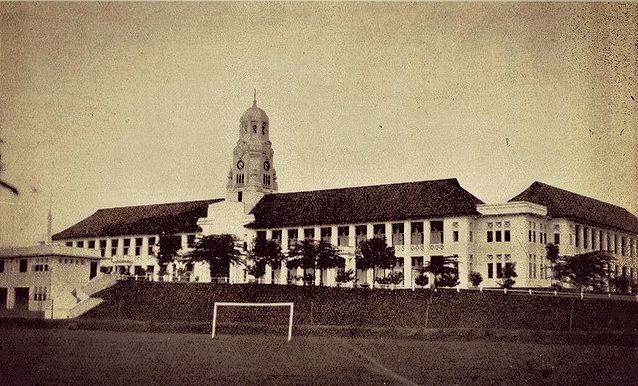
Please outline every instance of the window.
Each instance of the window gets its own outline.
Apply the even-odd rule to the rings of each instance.
[[[273,230],[272,233],[272,240],[276,242],[277,244],[277,245],[281,246],[282,236],[282,230]]]
[[[532,240],[535,244],[536,240],[536,231],[533,231],[532,234],[533,237]]]
[[[288,249],[290,249],[295,245],[297,244],[298,240],[298,230],[296,229],[289,229],[288,232]]]
[[[140,256],[141,254],[143,239],[144,238],[136,238],[135,241],[135,256]]]
[[[123,253],[124,255],[128,255],[129,253],[130,243],[130,239],[127,238],[123,240]]]
[[[394,223],[396,224],[392,224],[392,246],[403,245],[404,245],[404,224],[402,223]]]
[[[83,248],[84,246],[84,241],[80,240],[82,241],[77,241],[77,247],[79,248]]]
[[[149,237],[148,240],[148,255],[153,255],[154,253],[154,247],[156,242],[156,238],[154,237]]]
[[[412,222],[411,225],[411,244],[414,245],[423,245],[424,241],[424,226],[423,222]]]
[[[4,271],[4,267],[5,263],[4,260],[0,260],[0,273],[3,273]]]
[[[622,256],[626,256],[626,239],[625,237],[621,237],[621,254]]]
[[[577,248],[580,247],[580,225],[576,225],[575,228],[575,245]]]
[[[320,233],[321,241],[328,242],[326,243],[331,243],[332,229],[331,227],[322,227],[324,228],[320,228]]]
[[[528,230],[528,241],[531,242],[532,242],[532,230]]]
[[[242,202],[242,193],[244,192],[240,191],[238,192],[237,193],[237,200],[238,202]]]
[[[604,235],[603,234],[603,230],[599,231],[599,250],[602,251],[604,249],[603,244],[603,239]]]
[[[471,231],[469,231],[469,242],[472,242],[473,240],[473,232]]]
[[[66,243],[65,243],[67,247],[71,247],[73,246],[73,242],[71,241],[66,241]]]
[[[412,257],[411,258],[412,268],[415,269],[419,269],[422,267],[423,267],[424,260],[423,256],[414,256]]]
[[[99,240],[99,247],[102,258],[103,257],[105,256],[106,244],[106,240]]]
[[[444,243],[444,226],[443,221],[430,221],[430,243],[433,244],[440,244]]]
[[[374,238],[381,238],[381,239],[385,238],[385,224],[374,224],[373,227],[373,232]]]
[[[496,263],[496,270],[497,268],[496,277],[498,278],[502,278],[503,276],[503,274],[502,263],[498,262],[500,263]]]
[[[314,232],[314,228],[305,228],[304,231],[304,240],[314,240],[315,237]]]
[[[453,231],[453,242],[458,242],[459,240],[459,231],[455,231],[457,230]]]
[[[341,226],[343,227],[338,227],[338,246],[348,246],[349,242],[349,227],[347,226]]]
[[[505,230],[504,233],[504,241],[506,242],[510,242],[511,239],[510,230]]]
[[[587,227],[583,227],[583,248],[587,249],[589,246],[589,228]]]
[[[555,233],[554,236],[554,243],[555,245],[559,245],[560,243],[560,235],[559,233]]]
[[[487,231],[487,242],[493,242],[493,231]]]
[[[28,265],[27,259],[21,259],[19,262],[19,272],[27,272],[27,263]]]
[[[95,249],[95,240],[89,240],[88,243],[88,248],[91,249]]]
[[[190,248],[194,247],[196,243],[196,235],[194,234],[189,234],[191,235],[187,235],[186,239],[187,247]],[[265,231],[264,233],[264,239],[265,237]]]
[[[493,277],[493,263],[489,263],[487,264],[488,272],[488,278],[492,279]]]
[[[117,239],[112,239],[111,242],[111,255],[114,256],[117,254],[118,242],[120,241]]]
[[[497,242],[501,242],[502,240],[502,234],[500,230],[499,231],[495,231],[495,241]]]
[[[361,241],[365,241],[367,238],[367,226],[365,225],[357,225],[359,226],[355,226],[355,242],[357,246]]]

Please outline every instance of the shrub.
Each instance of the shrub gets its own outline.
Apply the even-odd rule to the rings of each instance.
[[[415,280],[415,284],[419,286],[425,286],[429,283],[429,279],[427,275],[424,273],[422,273],[418,275]]]
[[[481,283],[483,280],[481,273],[473,271],[468,274],[468,279],[472,285],[474,287],[478,287]]]
[[[342,270],[339,270],[336,275],[336,282],[339,283],[347,283],[354,280],[354,273],[352,269],[350,269],[346,271]]]

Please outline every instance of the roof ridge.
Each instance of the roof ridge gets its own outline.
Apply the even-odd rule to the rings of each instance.
[[[286,195],[304,193],[327,192],[335,191],[356,189],[378,187],[386,187],[402,185],[410,185],[428,182],[439,182],[448,181],[453,182],[460,186],[457,178],[445,178],[441,179],[427,180],[416,181],[396,182],[392,183],[369,185],[355,186],[323,189],[307,190],[291,192],[271,193],[267,195]]]
[[[132,205],[101,208],[96,211],[96,213],[101,211],[117,209],[135,208],[146,207],[166,205],[176,204],[199,203],[214,201],[217,202],[225,200],[224,198],[213,198],[211,199],[192,200],[188,201],[180,201],[160,203],[150,204]]]
[[[602,204],[613,206],[619,209],[620,209],[624,210],[633,215],[633,214],[623,207],[606,201],[603,201],[599,199],[574,192],[561,188],[542,182],[538,181],[534,181],[534,184],[536,184],[554,189],[574,195],[580,197],[596,201]]]

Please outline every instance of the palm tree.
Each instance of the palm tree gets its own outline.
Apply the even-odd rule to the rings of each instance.
[[[216,276],[222,275],[228,277],[229,273],[230,264],[239,262],[243,253],[236,247],[236,240],[235,236],[227,234],[220,235],[213,235],[205,236],[184,256],[194,261],[203,261],[208,263],[209,265],[211,279]]]
[[[267,240],[264,238],[256,238],[253,249],[249,252],[248,259],[253,261],[253,265],[248,270],[251,275],[258,279],[262,277],[265,273],[267,265],[270,265],[273,270],[278,270],[284,257],[281,251],[281,247],[275,240]]]
[[[366,271],[372,268],[373,270],[373,288],[376,278],[376,272],[377,268],[388,269],[393,268],[396,264],[396,258],[394,248],[387,245],[385,238],[371,238],[373,239],[364,240],[359,243],[356,253],[356,260],[357,268]]]
[[[339,255],[339,249],[328,242],[324,241],[318,241],[307,239],[293,246],[288,255],[289,259],[288,268],[301,268],[305,271],[312,268],[313,272],[318,271],[320,276],[320,285],[324,284],[321,272],[326,269],[341,267],[345,267],[345,259]]]
[[[455,265],[456,265],[458,257],[456,256],[432,256],[430,261],[422,268],[422,272],[427,272],[433,274],[434,278],[433,286],[435,287],[439,286],[450,287],[454,287],[459,283],[458,270]]]

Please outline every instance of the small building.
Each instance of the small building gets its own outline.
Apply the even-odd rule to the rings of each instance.
[[[38,245],[27,247],[0,249],[0,315],[7,316],[19,316],[53,318],[66,318],[74,316],[82,307],[87,307],[82,302],[89,298],[85,287],[98,276],[101,257],[99,251],[95,250],[68,247],[60,245]]]

